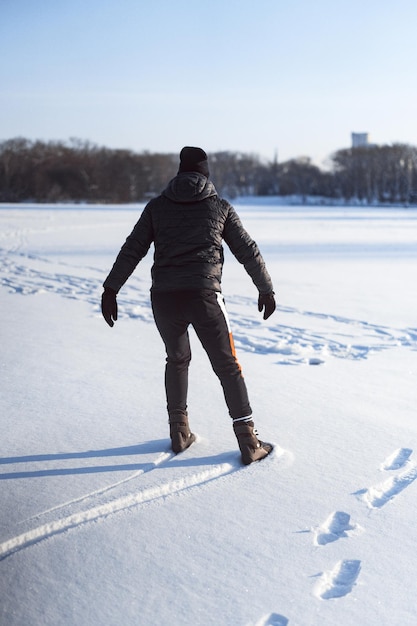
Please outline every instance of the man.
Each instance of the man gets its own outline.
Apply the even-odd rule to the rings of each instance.
[[[102,299],[102,314],[111,328],[117,318],[117,293],[146,254],[153,241],[155,250],[152,274],[151,300],[155,322],[166,348],[165,384],[172,450],[176,453],[184,451],[195,441],[195,436],[190,430],[187,411],[188,370],[191,357],[188,328],[192,325],[210,360],[213,369],[221,383],[244,465],[265,458],[272,450],[272,445],[259,440],[255,430],[246,385],[236,355],[221,291],[223,256],[222,239],[227,244],[238,261],[243,264],[259,292],[258,309],[266,320],[274,311],[276,307],[272,283],[257,245],[244,229],[234,208],[225,200],[220,198],[210,180],[207,155],[201,148],[185,147],[181,150],[179,171],[162,193],[147,204],[132,232],[126,239],[104,284]]]

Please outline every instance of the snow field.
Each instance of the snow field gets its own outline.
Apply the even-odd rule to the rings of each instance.
[[[0,293],[3,324],[1,363],[1,417],[3,449],[0,460],[1,513],[0,518],[1,622],[10,625],[149,625],[306,626],[415,624],[417,617],[415,562],[417,551],[415,539],[416,448],[415,393],[417,330],[415,319],[415,282],[417,255],[416,211],[406,210],[373,210],[236,206],[247,228],[259,244],[275,283],[279,310],[265,323],[256,310],[256,291],[240,265],[226,254],[224,291],[238,354],[246,379],[260,436],[277,444],[273,457],[247,468],[242,467],[218,382],[193,335],[189,401],[190,421],[199,441],[180,456],[170,454],[163,388],[164,350],[152,321],[148,295],[151,255],[140,265],[119,296],[120,319],[112,330],[102,321],[99,306],[102,283],[122,242],[138,217],[140,208],[9,207],[0,208]]]

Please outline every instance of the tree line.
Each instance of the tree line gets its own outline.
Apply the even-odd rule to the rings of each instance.
[[[139,153],[129,150],[101,147],[87,141],[72,139],[67,142],[57,141],[34,141],[23,138],[14,138],[0,142],[0,202],[58,202],[127,203],[142,202],[159,193],[178,171],[178,154],[153,153],[146,151]],[[417,147],[400,143],[391,145],[372,145],[339,150],[330,156],[328,169],[321,169],[307,156],[280,162],[275,159],[268,163],[256,155],[229,151],[210,153],[209,158],[211,176],[219,193],[230,198],[246,195],[253,196],[296,196],[305,201],[312,196],[341,201],[367,204],[400,203],[404,204],[417,203]]]

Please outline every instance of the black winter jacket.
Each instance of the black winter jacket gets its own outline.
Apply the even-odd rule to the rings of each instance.
[[[145,256],[153,241],[155,249],[152,271],[152,291],[170,291],[204,289],[220,291],[223,263],[222,239],[224,240],[238,261],[243,264],[261,294],[273,292],[272,283],[257,245],[245,230],[234,208],[225,200],[219,198],[212,182],[200,173],[180,173],[172,179],[162,194],[149,202],[144,209],[138,222],[122,247],[104,284],[118,292],[141,260]]]

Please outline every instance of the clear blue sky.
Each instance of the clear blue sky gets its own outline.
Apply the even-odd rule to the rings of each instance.
[[[209,151],[226,150],[252,152],[271,161],[277,151],[279,161],[305,154],[320,163],[335,150],[350,146],[350,132],[369,132],[374,143],[406,142],[417,146],[417,0],[207,0],[0,0],[0,140],[18,136],[45,140],[75,137],[110,147],[175,153],[184,145],[198,145]]]

